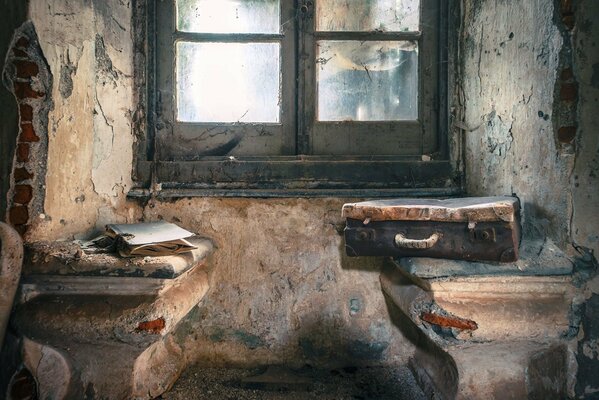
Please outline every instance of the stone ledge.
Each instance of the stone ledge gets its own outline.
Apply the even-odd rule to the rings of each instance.
[[[459,260],[440,259],[421,257],[395,258],[396,264],[406,272],[421,278],[435,278],[457,276],[499,275],[522,276],[545,276],[568,275],[573,272],[573,263],[555,244],[549,240],[545,241],[524,241],[520,247],[520,259],[514,262],[503,263],[495,262],[474,262]]]
[[[382,272],[380,278],[383,291],[431,340],[443,347],[466,341],[482,342],[496,340],[545,340],[561,338],[569,335],[571,307],[577,292],[570,276],[477,276],[424,279],[408,274],[398,266],[396,261],[388,264]],[[422,319],[424,313],[431,313],[455,319],[473,321],[478,328],[471,331],[458,331],[437,326]]]
[[[26,244],[23,276],[36,275],[50,275],[86,277],[122,277],[168,279],[174,279],[208,256],[215,249],[212,241],[206,238],[196,237],[189,240],[197,249],[179,255],[156,257],[140,257],[124,258],[116,254],[87,254],[83,252],[78,244],[73,242],[51,242],[45,241]]]

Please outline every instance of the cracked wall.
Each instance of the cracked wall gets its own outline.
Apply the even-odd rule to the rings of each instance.
[[[211,291],[182,327],[180,340],[185,344],[187,358],[216,362],[251,363],[334,358],[350,358],[372,363],[406,360],[411,354],[413,347],[390,322],[377,278],[381,260],[348,259],[344,254],[339,233],[341,206],[345,199],[287,199],[283,200],[189,199],[141,204],[127,202],[125,194],[131,187],[134,135],[132,125],[139,122],[139,104],[135,99],[133,36],[131,25],[133,2],[126,0],[30,0],[29,17],[37,30],[41,48],[54,78],[52,98],[55,104],[48,117],[48,166],[43,214],[28,233],[27,241],[88,236],[108,223],[164,219],[214,238],[218,244]],[[466,129],[464,141],[468,195],[517,194],[523,200],[526,235],[546,236],[565,248],[574,234],[581,245],[596,249],[596,226],[587,214],[596,209],[596,180],[588,173],[594,169],[596,139],[584,133],[597,126],[591,101],[576,111],[588,121],[582,124],[574,147],[562,147],[556,139],[555,89],[563,57],[564,30],[556,22],[555,1],[545,0],[518,2],[482,0],[463,0],[460,79],[464,120],[458,123]],[[592,62],[579,74],[583,82],[598,82]],[[572,193],[570,180],[588,178]],[[580,91],[581,99],[597,97],[585,88]]]
[[[13,92],[0,83],[0,108],[2,111],[2,123],[0,123],[0,211],[1,218],[4,219],[5,210],[7,209],[7,194],[9,190],[10,182],[10,177],[13,165],[13,157],[16,145],[16,140],[19,129],[19,117],[17,105]],[[28,6],[28,1],[15,2],[11,0],[0,0],[0,15],[2,15],[2,24],[0,24],[0,71],[4,69],[6,59],[14,34],[15,30],[25,22],[27,16]]]
[[[54,107],[49,116],[48,168],[44,218],[38,219],[29,239],[84,236],[110,222],[135,220],[136,208],[127,204],[125,195],[131,186],[131,176],[133,136],[131,132],[132,82],[131,32],[127,28],[132,15],[129,2],[111,1],[31,0],[29,15],[38,32],[42,49],[57,83],[52,88]]]
[[[135,101],[133,65],[134,61],[131,23],[133,2],[128,1],[31,0],[30,17],[38,32],[41,47],[56,81],[51,91],[55,106],[49,116],[48,168],[44,219],[38,218],[27,236],[27,241],[66,239],[91,235],[108,223],[164,219],[213,238],[219,246],[215,256],[212,290],[182,326],[178,340],[184,344],[187,358],[207,362],[251,365],[272,362],[329,362],[375,364],[406,360],[414,349],[389,319],[378,279],[381,260],[348,259],[344,253],[340,231],[343,224],[340,213],[344,199],[288,199],[284,200],[186,199],[170,202],[154,202],[144,205],[127,201],[125,195],[131,186],[134,132],[132,126],[139,106]]]
[[[463,94],[465,137],[465,154],[467,190],[470,195],[518,195],[523,204],[524,234],[530,237],[548,237],[564,248],[569,241],[568,225],[572,207],[570,194],[561,188],[567,186],[574,162],[574,156],[557,148],[554,136],[553,116],[555,83],[560,64],[560,53],[564,40],[560,31],[554,22],[554,2],[545,0],[517,2],[478,0],[465,0],[463,7],[463,25],[461,35],[461,90]]]

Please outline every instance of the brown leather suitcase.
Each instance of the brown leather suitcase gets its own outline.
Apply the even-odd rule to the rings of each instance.
[[[342,214],[346,219],[345,237],[346,251],[349,256],[395,256],[428,257],[472,260],[509,262],[517,260],[520,235],[519,201],[516,197],[484,197],[456,198],[444,200],[428,199],[406,199],[378,200],[344,204]]]

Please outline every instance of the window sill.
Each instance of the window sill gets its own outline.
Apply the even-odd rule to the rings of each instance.
[[[162,198],[199,197],[362,197],[452,196],[460,194],[461,189],[450,161],[426,161],[385,157],[362,159],[333,159],[326,157],[297,158],[292,156],[264,159],[249,158],[243,159],[205,159],[197,161],[160,161],[154,164],[148,161],[138,162],[136,187],[127,194],[131,198],[144,198],[152,196]],[[152,193],[150,184],[153,180],[152,171],[159,188]]]
[[[156,192],[154,197],[158,199],[170,199],[196,197],[226,197],[249,198],[323,198],[327,197],[346,198],[382,198],[405,197],[448,197],[460,195],[462,192],[459,187],[450,187],[446,188],[382,189],[267,189],[164,189]],[[134,188],[128,192],[127,197],[131,199],[140,200],[145,200],[152,197],[152,192],[148,189],[138,188]]]

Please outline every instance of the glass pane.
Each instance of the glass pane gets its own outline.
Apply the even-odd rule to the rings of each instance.
[[[418,117],[418,53],[417,42],[411,41],[317,41],[317,60],[318,117],[319,121],[369,121],[414,120]]]
[[[177,0],[177,27],[178,31],[209,33],[279,33],[280,16],[279,0]]]
[[[280,48],[279,43],[200,43],[178,42],[176,60],[177,120],[187,122],[279,122]]]
[[[419,14],[420,0],[367,0],[363,1],[351,0],[317,0],[316,5],[316,22],[318,31],[370,31],[374,30],[389,31],[419,31]]]

